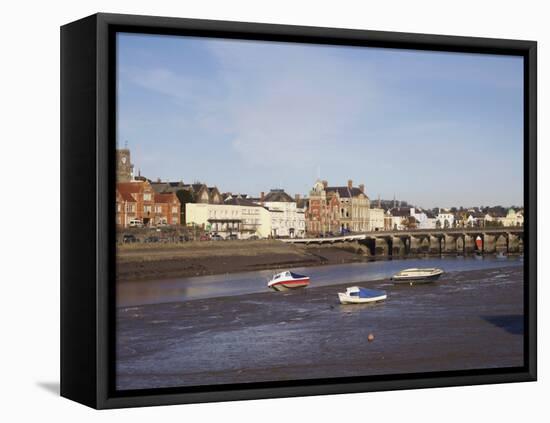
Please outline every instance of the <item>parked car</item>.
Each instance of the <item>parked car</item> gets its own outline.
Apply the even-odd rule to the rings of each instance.
[[[143,227],[143,222],[139,219],[133,219],[129,221],[129,227]]]
[[[256,240],[260,239],[257,235],[253,235],[248,238],[250,240]]]
[[[181,242],[185,242],[189,241],[189,237],[186,235],[180,235],[178,239],[180,243]]]
[[[136,235],[130,234],[124,234],[122,239],[123,243],[133,243],[138,242],[138,239],[134,236]]]
[[[217,234],[213,234],[211,237],[211,240],[214,241],[219,241],[223,240],[223,237],[221,235]]]
[[[238,239],[238,235],[236,234],[230,234],[228,237],[229,240],[236,240]]]
[[[145,239],[146,244],[147,243],[158,243],[160,241],[159,237],[155,236],[150,236]]]
[[[210,240],[210,236],[206,234],[204,234],[200,236],[199,240],[202,241],[208,241]]]

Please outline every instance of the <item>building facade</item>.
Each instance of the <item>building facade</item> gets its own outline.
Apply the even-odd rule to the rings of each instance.
[[[418,223],[417,228],[420,229],[435,229],[436,225],[436,220],[434,215],[430,212],[419,209],[412,207],[410,210],[410,215],[415,218]]]
[[[307,209],[305,213],[306,227],[308,234],[314,235],[323,235],[327,233],[336,233],[340,231],[340,202],[338,197],[338,193],[327,193],[327,182],[317,180],[309,194],[307,202]]]
[[[229,238],[234,236],[239,239],[246,239],[251,237],[268,238],[271,234],[271,217],[269,211],[260,205],[247,200],[234,198],[222,204],[196,203],[187,203],[186,206],[187,225],[196,225],[201,227],[211,234],[217,234],[224,238]]]
[[[189,184],[184,184],[183,181],[175,182],[170,182],[157,180],[156,182],[149,181],[154,190],[159,194],[168,193],[174,193],[179,201],[180,205],[180,220],[181,224],[187,224],[187,219],[185,213],[186,209],[185,204],[190,203],[215,204],[223,204],[223,199],[217,187],[209,187],[205,184],[201,183]]]
[[[384,230],[385,226],[385,214],[383,208],[368,208],[367,220],[368,224],[367,225],[367,231],[377,231]]]
[[[282,189],[272,189],[267,195],[261,194],[259,204],[263,206],[269,211],[271,218],[271,237],[288,237],[292,238],[299,237],[304,237],[306,228],[305,219],[305,214],[303,210],[298,208],[295,200]]]
[[[136,181],[129,182],[118,182],[116,188],[116,224],[120,227],[139,226],[152,227],[162,225],[180,225],[180,205],[179,201],[174,193],[166,193],[162,194],[156,193],[148,181]]]
[[[359,232],[369,231],[372,225],[369,222],[369,217],[370,201],[365,192],[364,184],[357,187],[353,187],[353,180],[348,180],[347,186],[336,186],[332,187],[328,186],[326,188],[327,195],[337,195],[339,202],[339,210],[340,232],[346,231]]]
[[[524,217],[522,212],[516,212],[514,209],[510,208],[507,212],[507,213],[505,217],[499,219],[503,226],[509,227],[522,226],[524,225]]]
[[[453,228],[455,225],[455,218],[454,214],[447,210],[441,209],[440,209],[438,214],[436,217],[436,227],[444,229],[449,228]]]
[[[410,208],[404,208],[398,207],[396,208],[392,208],[387,210],[385,218],[385,230],[393,231],[394,230],[402,230],[409,229],[410,224],[411,212]]]
[[[122,192],[117,189],[116,192],[116,226],[120,228],[124,228],[130,226],[130,222],[135,222],[137,219],[137,201],[130,193],[123,191]]]

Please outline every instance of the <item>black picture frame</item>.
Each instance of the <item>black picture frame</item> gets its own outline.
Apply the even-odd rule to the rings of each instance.
[[[111,14],[99,13],[68,24],[61,28],[61,396],[98,409],[111,408],[314,395],[512,382],[535,381],[537,376],[537,322],[536,318],[537,274],[536,258],[537,218],[536,180],[537,98],[537,44],[533,41],[525,41],[296,26]],[[116,56],[114,38],[117,32],[203,36],[242,39],[458,52],[471,52],[522,56],[524,60],[524,202],[526,221],[524,229],[525,272],[524,297],[525,322],[524,351],[525,362],[523,367],[433,373],[290,381],[184,388],[170,388],[134,391],[115,391],[114,386],[114,256],[114,200],[116,115],[115,70]]]

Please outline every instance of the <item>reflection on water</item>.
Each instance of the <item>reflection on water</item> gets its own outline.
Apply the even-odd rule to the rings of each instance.
[[[126,282],[117,282],[117,306],[124,307],[146,304],[153,304],[184,301],[194,299],[208,298],[239,295],[253,293],[266,292],[267,282],[276,271],[270,270],[249,272],[146,281]],[[332,265],[296,268],[291,270],[311,276],[311,287],[339,284],[353,284],[368,281],[387,279],[404,268],[417,267],[438,267],[443,269],[447,272],[486,269],[522,265],[522,258],[510,257],[505,259],[492,257],[474,258],[466,257],[444,257],[436,258],[411,259]]]

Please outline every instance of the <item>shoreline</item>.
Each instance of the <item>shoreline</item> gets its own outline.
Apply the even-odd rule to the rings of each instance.
[[[117,248],[117,282],[130,282],[236,273],[261,270],[280,269],[366,262],[394,260],[393,256],[372,256],[364,254],[364,247],[357,243],[349,243],[338,246],[297,246],[276,241],[255,241],[251,242],[235,241],[221,241],[195,243],[183,246],[154,246],[146,249],[141,246],[130,248]],[[462,256],[455,253],[442,254],[419,253],[394,257],[400,260],[424,258]]]

